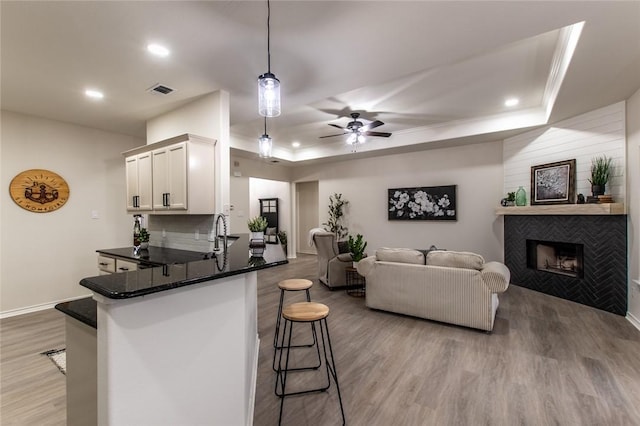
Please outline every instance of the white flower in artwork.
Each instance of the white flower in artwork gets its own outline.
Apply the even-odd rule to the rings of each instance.
[[[444,211],[442,210],[437,210],[434,214],[434,216],[444,216]]]
[[[413,219],[414,218],[416,217],[416,214],[413,212],[412,211],[409,215],[409,217]]]
[[[448,216],[455,216],[455,210],[447,210],[447,212],[446,212]]]
[[[450,201],[448,197],[449,196],[445,194],[438,202],[438,206],[439,205],[444,208],[448,207],[450,205]]]

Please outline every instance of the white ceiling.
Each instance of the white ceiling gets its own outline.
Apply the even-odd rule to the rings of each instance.
[[[408,150],[495,138],[568,117],[628,98],[640,87],[640,1],[530,2],[273,1],[271,5],[271,69],[282,82],[282,115],[268,121],[268,133],[274,138],[275,156],[289,163],[350,154],[342,137],[322,139],[318,136],[341,133],[329,123],[345,126],[352,111],[362,112],[363,122],[378,119],[386,123],[375,130],[394,133],[391,138],[370,138],[358,151],[372,156],[379,150]],[[266,71],[266,1],[163,2],[145,1],[24,2],[1,1],[1,100],[3,109],[144,137],[146,120],[220,88],[230,93],[232,147],[257,155],[257,137],[263,133],[263,119],[257,115],[256,78]],[[148,42],[159,42],[171,48],[171,55],[163,60],[149,55],[145,49]],[[82,92],[90,86],[104,91],[106,98],[99,102],[86,100]],[[156,82],[175,88],[175,92],[165,97],[146,92]],[[520,106],[509,111],[502,103],[510,95],[521,98]],[[570,34],[579,34],[579,22],[585,22],[573,53]],[[291,148],[292,141],[300,142],[301,148]]]

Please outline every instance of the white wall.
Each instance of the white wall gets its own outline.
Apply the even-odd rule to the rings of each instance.
[[[628,217],[628,229],[629,265],[628,274],[630,282],[628,305],[629,316],[640,329],[640,285],[633,280],[640,282],[640,89],[633,96],[628,99],[626,108],[627,116],[627,179],[628,189],[627,193]]]
[[[582,193],[585,197],[591,194],[591,186],[589,182],[592,158],[604,155],[613,158],[614,173],[606,188],[606,193],[613,195],[614,201],[624,203],[625,197],[625,165],[625,102],[620,102],[541,128],[504,140],[504,193],[515,191],[522,185],[526,191],[528,204],[531,196],[531,166],[572,159],[576,159],[576,195]]]
[[[297,231],[296,246],[297,252],[311,254],[318,254],[314,245],[309,245],[309,231],[314,228],[321,227],[321,222],[319,219],[319,212],[320,208],[319,199],[319,183],[316,181],[312,182],[300,182],[296,184],[296,193]],[[326,206],[323,199],[322,205],[325,209]]]
[[[293,170],[295,182],[319,181],[319,222],[326,222],[329,195],[340,192],[350,203],[346,213],[350,234],[362,233],[368,242],[367,252],[372,253],[379,247],[400,247],[427,248],[433,244],[450,250],[471,251],[482,254],[487,260],[503,260],[502,220],[495,215],[495,209],[503,195],[502,141],[498,141],[459,147],[436,149],[410,153],[308,166]],[[457,185],[458,220],[454,222],[444,221],[388,221],[387,216],[387,190],[391,188],[448,185]]]
[[[36,307],[91,294],[78,283],[84,277],[98,275],[95,249],[130,245],[133,225],[132,216],[125,213],[125,173],[122,152],[145,144],[144,140],[132,137],[6,111],[1,111],[2,124],[0,154],[3,197],[0,209],[2,218],[1,227],[0,289],[1,293],[0,310],[3,315],[25,312]],[[56,212],[37,214],[20,209],[8,196],[9,183],[19,172],[36,168],[51,170],[64,178],[71,188],[68,202]],[[99,214],[99,219],[91,219],[91,213],[95,210]]]

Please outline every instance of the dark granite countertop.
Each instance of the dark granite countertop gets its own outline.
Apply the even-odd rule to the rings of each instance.
[[[56,304],[54,308],[72,317],[93,328],[97,328],[97,303],[91,296],[86,298],[80,299],[68,302]]]
[[[234,242],[228,247],[227,251],[216,254],[214,258],[206,260],[194,260],[183,263],[170,262],[157,267],[152,267],[135,271],[96,276],[82,279],[79,284],[96,293],[111,299],[123,299],[136,297],[235,275],[288,263],[286,256],[280,244],[267,244],[263,256],[259,258],[251,257],[249,253],[249,234],[238,234]],[[133,255],[132,248],[114,249],[121,254],[129,250]],[[99,252],[110,254],[115,253],[110,250],[99,250]],[[205,253],[199,253],[201,259]]]
[[[95,250],[101,254],[136,261],[148,266],[159,266],[171,264],[184,263],[192,261],[202,260],[208,258],[207,253],[151,246],[148,249],[140,250],[136,253],[134,247],[127,247],[111,249],[103,249]]]

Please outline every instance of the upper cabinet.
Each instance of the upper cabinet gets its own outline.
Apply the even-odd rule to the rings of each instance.
[[[189,134],[185,134],[174,138],[134,149],[123,153],[125,157],[127,186],[127,212],[146,212],[152,214],[215,214],[214,189],[214,160],[215,140]]]
[[[152,157],[150,152],[141,154],[133,155],[126,158],[126,179],[127,201],[126,205],[128,211],[137,212],[147,212],[152,210]]]

